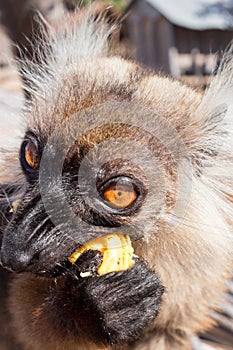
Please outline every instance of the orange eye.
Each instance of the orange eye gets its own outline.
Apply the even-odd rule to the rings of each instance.
[[[118,183],[111,184],[110,186],[106,188],[103,194],[104,199],[113,207],[118,208],[124,208],[128,207],[134,203],[138,196],[132,184],[123,184],[118,182]]]
[[[25,160],[28,166],[33,169],[38,169],[39,167],[39,159],[38,150],[35,144],[31,141],[29,141],[26,145],[24,149],[24,154]]]

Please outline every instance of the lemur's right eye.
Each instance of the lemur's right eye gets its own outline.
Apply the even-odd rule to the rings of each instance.
[[[27,163],[28,166],[33,169],[37,169],[39,166],[39,158],[38,151],[35,145],[32,141],[29,141],[25,146],[24,153],[25,159]]]
[[[26,138],[23,142],[21,148],[21,163],[24,169],[25,170],[31,172],[38,169],[39,168],[40,158],[39,150],[38,148],[37,141],[32,138]]]
[[[133,204],[137,198],[137,194],[135,190],[131,184],[122,184],[114,183],[112,184],[106,188],[103,195],[105,200],[109,205],[114,207],[117,208],[126,208]]]

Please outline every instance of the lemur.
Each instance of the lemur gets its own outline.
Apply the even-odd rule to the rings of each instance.
[[[25,134],[17,151],[5,152],[1,155],[1,186],[8,195],[7,200],[1,200],[1,210],[3,214],[1,258],[2,266],[14,273],[10,288],[9,304],[15,336],[24,349],[43,350],[130,350],[187,350],[192,348],[191,340],[193,335],[212,326],[211,312],[219,307],[226,280],[230,275],[233,249],[232,221],[233,175],[233,60],[228,52],[206,92],[197,91],[171,78],[157,74],[135,63],[111,54],[111,37],[114,27],[99,17],[94,19],[88,12],[79,16],[68,15],[61,28],[50,32],[49,40],[42,43],[41,65],[30,63],[25,65],[24,73],[28,80],[31,99],[23,110],[26,123]],[[110,269],[102,252],[109,253],[114,268]],[[120,259],[130,261],[123,268],[117,268]],[[111,246],[109,238],[116,242],[119,238],[119,245]]]

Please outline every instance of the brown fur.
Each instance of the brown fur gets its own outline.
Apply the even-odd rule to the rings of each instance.
[[[71,116],[94,106],[110,126],[97,128],[93,131],[87,132],[84,137],[77,141],[76,146],[84,141],[90,147],[102,141],[121,136],[125,139],[140,140],[141,145],[151,151],[163,168],[166,186],[166,205],[163,209],[162,215],[150,232],[138,241],[133,242],[136,254],[158,273],[166,290],[159,316],[154,321],[145,331],[144,338],[131,345],[106,346],[89,342],[83,337],[77,338],[71,333],[62,333],[62,321],[59,317],[59,310],[48,308],[47,303],[55,294],[59,294],[63,287],[63,278],[48,280],[26,274],[16,277],[11,286],[10,307],[14,320],[15,334],[26,350],[87,350],[122,349],[147,350],[151,349],[162,350],[187,350],[191,347],[190,340],[195,333],[212,327],[211,311],[219,307],[221,292],[224,288],[224,281],[230,269],[232,256],[232,239],[225,231],[229,229],[227,221],[232,219],[232,203],[228,202],[224,194],[206,185],[209,170],[202,165],[203,148],[202,143],[205,136],[212,137],[212,130],[207,128],[208,115],[214,110],[215,105],[207,110],[202,106],[204,95],[169,78],[156,75],[132,63],[116,57],[95,57],[91,57],[66,66],[59,76],[54,77],[37,90],[26,116],[28,120],[28,128],[40,135],[42,139],[47,139],[62,122],[73,122]],[[183,156],[178,144],[168,139],[167,130],[160,125],[155,125],[154,120],[155,116],[161,116],[172,125],[182,140],[193,163],[192,193],[188,199],[188,205],[179,225],[171,232],[167,231],[167,216],[174,207],[179,192],[186,189],[177,189],[177,172],[175,167]],[[118,106],[120,111],[124,111],[121,122],[129,121],[134,111],[136,120],[140,114],[140,107],[148,112],[143,122],[145,127],[155,128],[161,137],[160,141],[150,138],[148,132],[131,127],[125,131],[119,127],[115,129],[111,125],[114,115],[109,115],[105,108],[101,109],[100,104]],[[153,199],[143,218],[139,216],[136,222],[140,226],[140,219],[149,224],[152,216],[150,209],[154,204]],[[66,313],[75,308],[68,297],[67,302],[62,304]],[[13,173],[18,165],[6,164],[7,171]],[[85,131],[88,121],[79,121],[79,128]],[[220,210],[222,197],[227,208],[224,213]],[[117,149],[108,151],[118,154],[122,151],[123,145]],[[177,155],[178,160],[172,159],[171,152]],[[145,160],[145,168],[150,166],[150,162]],[[168,144],[164,146],[162,140],[167,140]],[[76,315],[78,322],[81,315]]]

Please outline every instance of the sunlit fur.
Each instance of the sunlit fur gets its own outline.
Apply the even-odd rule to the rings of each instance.
[[[122,58],[112,56],[109,52],[108,45],[111,31],[103,21],[93,22],[89,17],[82,16],[82,20],[67,20],[67,24],[60,31],[50,32],[50,41],[44,45],[44,55],[46,59],[41,67],[31,65],[27,69],[27,77],[30,82],[32,99],[24,113],[29,129],[47,138],[64,118],[87,107],[94,106],[107,101],[126,101],[134,107],[135,103],[155,112],[170,122],[176,130],[185,145],[192,173],[186,172],[185,163],[181,171],[183,178],[191,179],[192,189],[187,209],[174,231],[167,233],[165,228],[172,218],[168,208],[162,213],[158,226],[151,229],[150,233],[137,242],[133,242],[136,254],[158,273],[165,290],[159,315],[145,331],[144,337],[130,345],[119,344],[114,347],[96,344],[72,337],[64,337],[52,332],[52,324],[41,324],[38,315],[42,312],[44,300],[56,285],[56,280],[49,282],[45,279],[27,274],[16,276],[11,288],[10,304],[16,335],[27,349],[86,350],[93,349],[182,350],[188,350],[192,336],[198,331],[204,330],[212,325],[211,314],[213,309],[218,308],[226,278],[230,275],[233,249],[233,237],[232,230],[233,210],[232,205],[233,189],[233,61],[231,52],[226,54],[217,74],[206,92],[196,91],[170,78],[158,75]],[[3,155],[1,162],[5,162],[2,174],[8,184],[8,173],[12,184],[14,177],[21,180],[23,190],[25,181],[17,157],[13,153],[11,162]],[[153,124],[153,120],[145,120],[145,125]],[[164,167],[169,167],[169,160],[165,159]],[[41,335],[49,331],[49,339]],[[161,128],[160,133],[165,136],[167,132]],[[181,192],[187,189],[178,188]]]

